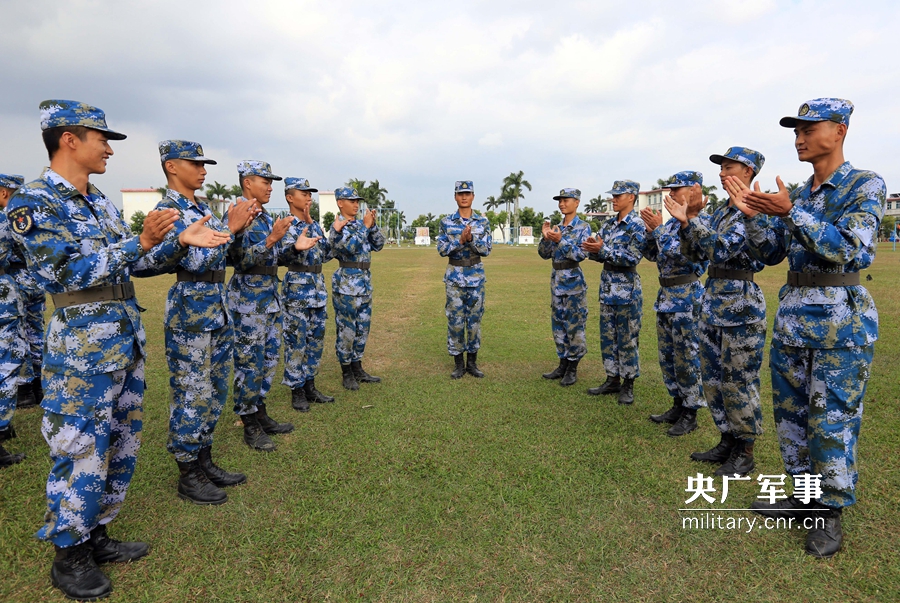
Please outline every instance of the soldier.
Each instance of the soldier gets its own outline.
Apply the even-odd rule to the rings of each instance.
[[[484,290],[485,276],[482,258],[491,254],[492,238],[489,222],[483,215],[473,213],[474,188],[472,181],[456,181],[454,198],[459,209],[455,213],[442,219],[437,240],[437,249],[441,257],[448,257],[448,266],[445,272],[446,302],[445,310],[448,321],[447,351],[454,359],[455,367],[451,374],[451,379],[460,379],[466,372],[479,379],[485,375],[477,366],[477,356],[481,341],[481,322],[484,310]],[[464,362],[463,355],[464,351],[467,355]]]
[[[24,246],[29,270],[34,272],[40,286],[51,294],[56,308],[47,327],[42,377],[45,385],[42,428],[54,464],[48,477],[45,522],[36,537],[54,543],[57,555],[52,565],[51,580],[68,598],[91,599],[108,596],[112,584],[96,563],[129,561],[145,556],[150,548],[143,542],[119,542],[108,537],[106,527],[119,513],[134,471],[142,424],[143,373],[146,341],[130,276],[148,276],[167,270],[193,246],[213,247],[226,243],[229,237],[206,228],[200,220],[176,236],[170,233],[179,214],[173,210],[148,212],[142,234],[134,236],[111,201],[89,182],[90,174],[103,174],[112,151],[107,140],[122,140],[126,136],[108,129],[103,111],[76,101],[52,100],[41,103],[43,137],[51,162],[39,179],[22,186],[9,203],[8,214],[15,239]]]
[[[24,177],[16,175],[0,174],[0,469],[20,462],[25,458],[24,453],[10,453],[3,448],[2,444],[16,435],[11,423],[17,404],[17,387],[21,388],[21,383],[32,383],[31,363],[27,361],[28,349],[24,324],[24,309],[19,286],[13,275],[8,272],[10,265],[16,258],[13,250],[14,244],[5,210],[10,199],[15,192],[24,182]]]
[[[237,168],[243,197],[259,204],[260,212],[246,229],[239,233],[229,250],[228,256],[235,269],[227,289],[228,308],[235,324],[234,371],[234,412],[239,415],[244,427],[244,440],[251,448],[267,452],[275,451],[277,447],[268,435],[290,433],[295,427],[290,423],[279,423],[267,415],[265,399],[270,390],[277,365],[281,336],[282,318],[278,292],[278,259],[276,246],[286,233],[294,219],[291,215],[275,220],[262,206],[269,202],[272,190],[272,181],[283,179],[273,174],[269,163],[253,160],[239,162]]]
[[[279,264],[289,266],[282,285],[282,298],[284,306],[284,374],[282,383],[291,388],[293,408],[301,412],[309,412],[310,403],[334,403],[334,398],[323,394],[315,387],[315,379],[322,356],[327,316],[327,294],[322,269],[322,264],[332,259],[331,248],[320,226],[311,216],[312,193],[319,191],[311,187],[307,178],[285,178],[285,197],[295,221],[279,244]],[[306,250],[300,242],[308,238],[318,242]]]
[[[681,253],[680,224],[676,218],[670,218],[664,225],[660,213],[648,207],[639,211],[647,230],[647,237],[642,251],[645,258],[658,264],[660,286],[655,304],[658,344],[658,356],[664,383],[674,403],[668,411],[650,416],[652,422],[673,424],[666,433],[673,437],[682,436],[697,429],[696,411],[706,405],[702,388],[699,343],[697,330],[703,287],[698,279],[706,271],[707,261],[693,261]],[[670,199],[674,203],[687,208],[691,193],[697,193],[692,186],[687,186],[690,173],[681,172],[669,178]],[[688,217],[693,218],[699,213],[700,207],[689,208]]]
[[[371,253],[381,251],[386,240],[376,224],[376,210],[368,210],[361,221],[356,218],[361,198],[355,189],[343,186],[335,191],[336,201],[340,212],[333,224],[329,234],[329,241],[333,256],[339,260],[339,268],[332,274],[332,300],[335,313],[336,333],[336,355],[342,369],[342,385],[349,390],[357,390],[360,383],[378,383],[381,379],[366,372],[361,364],[370,328],[372,293],[370,265]]]
[[[716,475],[745,475],[755,468],[753,453],[755,439],[762,434],[762,418],[759,402],[759,378],[766,332],[765,299],[753,275],[763,269],[763,264],[749,254],[742,215],[731,200],[717,209],[713,214],[703,213],[688,219],[687,208],[667,199],[664,206],[681,224],[679,235],[685,243],[682,251],[694,260],[709,260],[708,277],[701,302],[700,345],[703,388],[713,419],[721,434],[719,443],[710,450],[690,454],[693,460],[719,464]],[[721,166],[720,178],[722,182],[732,174],[749,184],[763,166],[764,155],[744,147],[732,147],[722,155],[712,155],[709,160]],[[694,199],[700,196],[703,175],[692,171],[680,177],[678,184],[694,187]]]
[[[227,494],[220,488],[246,482],[246,475],[227,472],[214,463],[211,456],[213,433],[228,395],[228,383],[234,344],[233,324],[226,308],[225,293],[225,269],[227,245],[213,248],[192,248],[179,262],[176,282],[168,292],[164,324],[166,352],[172,393],[167,450],[175,456],[180,475],[177,488],[178,496],[197,504],[221,504],[227,501]],[[242,231],[258,211],[256,205],[248,201],[239,202],[229,210],[227,227],[194,192],[202,188],[206,173],[205,165],[217,163],[204,155],[199,143],[181,140],[167,140],[159,144],[160,159],[167,181],[167,193],[156,209],[176,209],[180,216],[174,228],[176,234],[197,221],[206,220],[207,226],[225,234]]]
[[[589,254],[589,259],[603,263],[600,290],[600,331],[603,362],[607,377],[602,385],[588,390],[589,395],[618,394],[618,404],[630,405],[634,402],[633,383],[640,373],[638,342],[642,316],[642,296],[641,281],[636,268],[642,257],[641,252],[646,230],[637,212],[633,211],[640,185],[632,180],[614,181],[613,189],[607,192],[613,195],[613,209],[617,214],[604,221],[596,237],[590,237],[582,246]]]
[[[799,161],[812,163],[814,173],[803,186],[790,193],[777,177],[778,193],[768,194],[753,190],[734,178],[727,179],[726,189],[744,213],[751,252],[770,265],[789,259],[788,281],[780,292],[770,359],[775,421],[786,471],[795,477],[794,495],[774,503],[754,502],[750,507],[768,517],[813,517],[806,542],[806,552],[817,557],[832,557],[842,546],[841,510],[856,503],[857,447],[865,393],[878,332],[878,314],[871,295],[860,283],[859,272],[873,263],[887,193],[883,179],[877,173],[855,169],[844,159],[843,146],[854,104],[843,99],[821,98],[802,104],[796,117],[784,117],[779,124],[793,129]],[[797,495],[804,482],[810,482],[810,474],[821,479],[821,498],[804,503]]]

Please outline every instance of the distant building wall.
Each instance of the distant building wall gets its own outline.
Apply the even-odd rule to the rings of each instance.
[[[320,225],[324,229],[324,223],[323,221],[325,214],[331,212],[336,217],[339,212],[336,202],[334,191],[320,191],[318,194],[318,198],[320,217]]]
[[[122,214],[126,223],[130,224],[133,214],[139,211],[143,212],[145,215],[154,209],[162,197],[161,193],[155,189],[121,189],[122,199]]]

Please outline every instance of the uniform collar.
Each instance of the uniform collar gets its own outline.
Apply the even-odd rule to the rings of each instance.
[[[76,196],[82,196],[80,192],[70,183],[63,177],[47,166],[44,170],[41,177],[47,184],[61,196],[66,199],[70,199]],[[92,183],[88,182],[87,191],[89,196],[104,196]]]
[[[183,210],[190,209],[197,209],[202,212],[206,205],[200,200],[195,197],[196,201],[196,204],[180,193],[172,189],[166,189],[166,198],[171,200]]]
[[[819,188],[825,187],[829,187],[833,189],[838,187],[842,181],[846,178],[849,173],[853,168],[849,162],[845,161],[842,165],[837,168],[820,186]],[[807,185],[810,189],[812,193],[816,191],[812,191],[813,175],[807,180]]]
[[[561,223],[560,221],[560,227],[563,228],[571,228],[575,226],[582,221],[576,214],[573,219],[568,225],[563,225],[562,221]]]

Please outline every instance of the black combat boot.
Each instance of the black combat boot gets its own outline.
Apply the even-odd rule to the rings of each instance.
[[[92,553],[94,561],[98,564],[103,563],[120,563],[129,562],[146,556],[149,552],[150,548],[148,544],[143,542],[123,542],[111,538],[107,535],[106,524],[98,526],[91,531],[89,542],[93,550]]]
[[[655,423],[664,423],[673,424],[677,422],[684,409],[681,398],[677,397],[673,399],[673,404],[671,408],[661,414],[650,415],[650,420]]]
[[[225,503],[227,499],[227,493],[212,483],[200,466],[199,460],[184,462],[176,461],[180,472],[180,476],[177,488],[178,497],[199,505],[216,505]]]
[[[51,582],[53,586],[61,590],[67,598],[82,601],[92,601],[107,597],[112,591],[112,585],[110,579],[99,569],[92,555],[93,551],[89,540],[75,546],[64,548],[55,546],[56,555],[51,568]]]
[[[38,375],[32,382],[32,388],[34,393],[36,404],[40,405],[44,397],[44,393],[43,391],[41,377],[40,378],[41,370],[39,366],[34,374]]]
[[[16,409],[24,409],[36,406],[38,403],[35,394],[33,385],[34,381],[18,386],[17,391]]]
[[[542,376],[545,379],[553,380],[560,379],[566,374],[566,370],[568,366],[569,361],[565,358],[561,358],[559,361],[559,365],[552,371],[548,373],[543,373]]]
[[[358,383],[380,383],[382,378],[368,374],[362,367],[361,361],[351,361],[351,367],[355,378]]]
[[[328,396],[319,391],[316,387],[314,378],[312,378],[307,380],[304,386],[305,394],[308,401],[315,403],[332,403],[336,400],[334,397]]]
[[[667,435],[671,437],[676,437],[685,435],[697,429],[696,413],[697,413],[696,409],[684,408],[680,416],[673,426],[667,430]]]
[[[738,439],[728,458],[714,473],[716,476],[728,476],[736,474],[743,476],[752,471],[755,467],[753,453],[754,443]]]
[[[566,371],[560,382],[560,386],[566,387],[575,384],[577,381],[577,369],[580,359],[579,360],[569,361]]]
[[[300,412],[310,412],[310,404],[308,399],[307,399],[305,390],[302,386],[297,388],[292,388],[291,404],[294,409]]]
[[[10,423],[4,430],[0,431],[0,468],[17,464],[26,458],[24,453],[10,453],[2,447],[2,442],[9,440],[17,436],[16,435],[15,430]]]
[[[256,413],[251,414],[240,415],[244,428],[244,440],[250,447],[261,451],[270,452],[276,450],[276,446],[269,436],[265,432],[256,417]]]
[[[587,389],[587,394],[596,396],[599,395],[615,394],[620,392],[621,388],[621,384],[619,376],[607,376],[606,381],[598,387]]]
[[[709,450],[702,452],[695,452],[691,453],[690,458],[695,461],[714,463],[720,464],[725,462],[729,457],[733,448],[735,447],[737,440],[734,436],[729,433],[722,433],[718,444]]]
[[[257,408],[256,417],[260,425],[268,435],[291,433],[294,429],[293,423],[279,423],[267,415],[266,403],[261,400],[257,404]]]
[[[831,558],[842,548],[842,530],[841,526],[842,508],[830,508],[811,520],[813,527],[809,530],[806,541],[806,553],[818,558]]]
[[[211,456],[211,445],[200,449],[198,455],[198,463],[201,469],[210,481],[217,487],[222,488],[241,484],[246,482],[246,475],[238,472],[229,472],[215,464]]]
[[[622,382],[621,389],[619,393],[618,400],[618,405],[632,405],[634,402],[634,396],[633,389],[634,379],[624,378]]]
[[[451,379],[460,379],[465,375],[466,371],[464,355],[462,353],[453,356],[455,367],[451,374]]]
[[[341,365],[342,375],[342,384],[345,389],[354,391],[359,389],[359,384],[356,378],[351,363],[346,365]]]
[[[770,503],[759,500],[752,502],[749,508],[754,512],[767,517],[776,518],[796,518],[801,519],[807,517],[812,517],[825,516],[823,510],[829,509],[814,500],[804,503],[798,498],[793,496]]]
[[[467,372],[474,377],[478,378],[482,378],[486,375],[478,368],[477,363],[477,352],[468,352],[466,360],[466,372]]]

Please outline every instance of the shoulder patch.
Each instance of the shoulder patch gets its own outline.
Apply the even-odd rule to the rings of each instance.
[[[23,235],[27,234],[34,226],[33,212],[31,207],[26,206],[22,206],[14,209],[8,213],[8,217],[12,229],[16,234]]]

